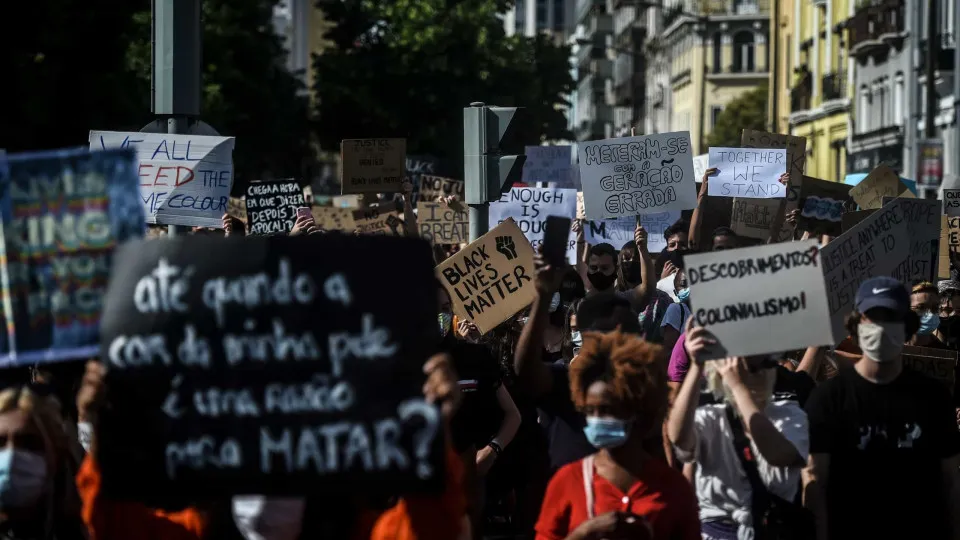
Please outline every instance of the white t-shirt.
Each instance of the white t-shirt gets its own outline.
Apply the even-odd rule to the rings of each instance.
[[[751,487],[742,466],[733,442],[733,436],[723,403],[699,407],[696,411],[694,423],[697,441],[693,454],[676,449],[678,458],[686,462],[695,461],[698,465],[695,477],[695,487],[700,507],[700,520],[705,521],[729,518],[741,525],[739,537],[752,527],[751,506]],[[793,444],[805,463],[809,453],[808,421],[806,414],[794,400],[772,401],[763,412],[783,436]],[[800,484],[802,466],[792,467],[772,467],[757,450],[756,446],[751,440],[751,448],[756,459],[759,475],[768,492],[788,501],[795,500]]]

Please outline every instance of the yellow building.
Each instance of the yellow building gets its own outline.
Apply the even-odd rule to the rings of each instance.
[[[853,74],[849,68],[845,22],[849,18],[850,0],[788,0],[781,3],[777,10],[776,32],[778,55],[782,69],[777,70],[775,87],[781,90],[778,94],[782,97],[784,88],[789,88],[789,108],[784,110],[782,98],[777,103],[778,131],[807,138],[807,152],[806,175],[822,179],[842,182],[847,172],[847,143],[850,120]],[[786,131],[783,127],[783,116],[788,110]]]
[[[767,131],[785,134],[790,133],[790,88],[794,80],[793,69],[790,65],[792,56],[792,41],[796,36],[796,30],[792,22],[793,18],[794,4],[804,0],[780,0],[771,6],[770,20],[771,46],[771,59],[772,65],[768,90],[768,122]]]
[[[670,72],[669,85],[669,131],[689,130],[695,153],[705,153],[707,149],[706,139],[716,123],[718,116],[729,102],[765,81],[769,75],[769,58],[767,48],[771,0],[669,0],[664,3],[662,29],[655,37],[658,47],[666,57]]]

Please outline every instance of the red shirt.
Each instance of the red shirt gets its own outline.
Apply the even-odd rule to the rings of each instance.
[[[595,471],[593,479],[594,501],[594,515],[598,516],[613,511],[628,511],[645,518],[652,528],[654,540],[697,540],[701,539],[698,507],[695,493],[689,482],[680,473],[659,460],[650,458],[645,465],[638,481],[625,494]],[[558,470],[548,486],[536,528],[536,540],[562,540],[588,518],[581,460],[567,465]]]

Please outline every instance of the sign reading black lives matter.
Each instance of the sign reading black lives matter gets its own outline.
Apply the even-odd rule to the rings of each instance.
[[[102,320],[101,357],[108,367],[108,401],[114,406],[101,414],[98,449],[104,490],[113,497],[156,503],[163,493],[200,497],[245,494],[302,495],[314,492],[398,493],[441,489],[443,482],[443,438],[439,410],[422,396],[423,365],[439,343],[435,303],[422,300],[435,297],[436,285],[429,245],[421,239],[326,234],[322,235],[240,238],[184,237],[127,244],[118,251]],[[386,260],[400,261],[386,281],[364,255],[374,253]]]
[[[832,334],[819,250],[816,239],[799,242],[782,243],[685,256],[686,273],[691,292],[692,316],[697,326],[706,327],[718,340],[718,345],[707,352],[705,359],[773,353],[802,348],[832,344]]]
[[[254,182],[248,186],[245,199],[247,214],[249,235],[262,235],[291,232],[296,220],[296,208],[307,206],[303,196],[302,190],[297,182],[293,180],[285,180],[269,182]]]

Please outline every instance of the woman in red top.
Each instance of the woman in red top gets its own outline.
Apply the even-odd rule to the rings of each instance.
[[[612,540],[700,540],[700,534],[697,504],[693,489],[680,473],[661,460],[653,458],[644,450],[644,442],[655,429],[660,429],[666,409],[668,391],[665,362],[660,361],[661,348],[646,342],[635,336],[617,332],[587,334],[577,360],[570,367],[571,394],[577,407],[586,417],[585,434],[592,445],[599,449],[597,453],[561,468],[550,481],[536,528],[536,540],[591,540],[597,538]]]

